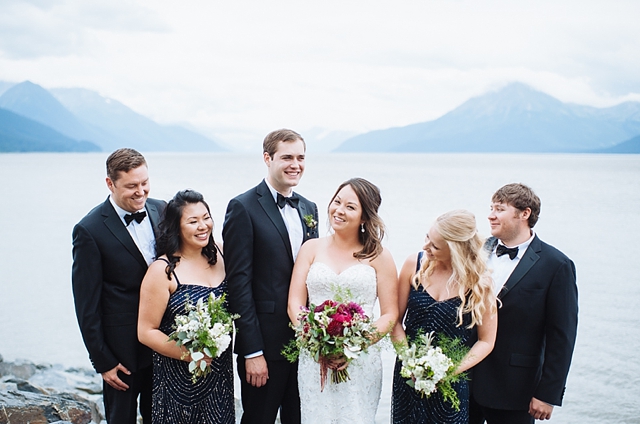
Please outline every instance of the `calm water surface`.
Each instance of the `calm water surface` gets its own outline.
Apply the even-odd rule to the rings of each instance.
[[[437,215],[452,209],[465,208],[475,212],[482,235],[490,234],[486,218],[492,193],[503,184],[520,181],[533,187],[542,200],[542,213],[536,230],[541,239],[559,248],[576,262],[580,299],[579,335],[563,407],[555,409],[552,423],[640,423],[640,339],[639,335],[640,267],[637,244],[640,239],[640,155],[522,155],[498,154],[327,154],[308,156],[306,173],[298,191],[319,204],[321,211],[321,234],[327,230],[325,207],[339,183],[353,176],[365,177],[380,186],[384,198],[381,213],[388,227],[387,245],[400,268],[405,258],[422,247],[424,235]],[[0,154],[0,263],[2,271],[0,298],[0,354],[7,360],[23,358],[37,362],[60,363],[70,366],[90,366],[75,320],[70,284],[72,226],[91,209],[107,198],[104,165],[107,153],[95,154]],[[163,154],[148,154],[152,197],[168,199],[179,189],[192,188],[202,192],[212,208],[218,238],[228,199],[258,183],[266,172],[260,154]],[[386,355],[385,383],[377,422],[388,423],[392,355]]]

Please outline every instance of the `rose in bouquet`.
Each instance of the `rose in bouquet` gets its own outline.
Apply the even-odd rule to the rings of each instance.
[[[233,320],[240,317],[236,314],[230,314],[225,307],[225,295],[216,298],[212,292],[208,298],[199,298],[195,305],[187,299],[185,307],[186,314],[175,316],[174,330],[169,336],[169,340],[174,340],[178,346],[185,346],[188,352],[184,354],[183,358],[190,354],[191,359],[189,365],[193,383],[200,377],[205,376],[211,371],[210,367],[204,359],[205,355],[211,358],[217,358],[226,350],[231,342],[231,334],[233,330]]]
[[[426,334],[420,334],[407,344],[396,344],[396,350],[399,360],[403,363],[400,372],[401,376],[407,379],[406,383],[413,388],[423,396],[429,396],[438,390],[445,400],[450,402],[457,411],[460,407],[460,401],[452,384],[466,378],[464,373],[456,374],[455,371],[469,349],[459,339],[442,336],[438,338],[438,347],[434,343],[434,332]]]
[[[285,357],[292,362],[298,359],[299,354],[302,349],[306,350],[320,365],[321,392],[324,388],[332,359],[342,358],[346,359],[347,364],[367,350],[368,346],[377,338],[377,332],[370,319],[359,304],[354,302],[339,303],[333,300],[327,300],[317,306],[312,304],[309,308],[301,308],[301,312],[298,317],[299,321],[298,326],[293,326],[296,336],[282,352]],[[331,382],[336,384],[349,380],[349,374],[346,368],[341,370],[331,369]]]

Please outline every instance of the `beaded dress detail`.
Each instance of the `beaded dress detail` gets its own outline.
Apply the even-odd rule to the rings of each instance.
[[[469,392],[468,381],[462,381],[452,384],[460,400],[460,411],[454,410],[449,402],[445,402],[439,392],[433,393],[428,397],[423,397],[406,383],[406,379],[400,375],[401,363],[396,360],[393,381],[392,416],[392,423],[397,424],[467,424],[469,419]],[[468,344],[476,330],[467,328],[471,321],[470,314],[463,314],[463,324],[458,327],[458,309],[461,304],[460,297],[455,297],[441,301],[437,301],[430,296],[428,292],[421,287],[416,289],[412,286],[410,290],[405,320],[405,333],[411,341],[420,331],[424,334],[434,331],[437,345],[437,335],[445,335],[451,338],[459,338],[464,344]],[[418,260],[420,264],[421,253]]]
[[[235,408],[231,345],[221,356],[212,360],[210,373],[193,383],[188,368],[188,362],[175,359],[153,352],[152,424],[235,424]],[[175,275],[177,288],[170,296],[167,308],[161,322],[160,330],[169,335],[173,330],[176,315],[186,314],[185,306],[188,300],[194,304],[201,298],[207,298],[211,292],[217,297],[227,292],[227,284],[226,280],[216,287],[210,287],[180,283]]]

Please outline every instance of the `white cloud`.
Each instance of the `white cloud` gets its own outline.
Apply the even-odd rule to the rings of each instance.
[[[290,0],[215,2],[200,0],[178,3],[169,0],[120,2],[68,0],[26,4],[11,2],[0,9],[0,79],[17,81],[28,79],[46,86],[83,86],[100,92],[162,122],[186,121],[212,131],[231,142],[259,144],[263,134],[281,125],[300,129],[321,127],[338,130],[363,131],[435,119],[472,96],[509,81],[522,81],[566,101],[603,106],[640,98],[640,28],[640,2],[634,1],[462,1],[346,1],[303,2]],[[6,34],[16,35],[8,42]]]

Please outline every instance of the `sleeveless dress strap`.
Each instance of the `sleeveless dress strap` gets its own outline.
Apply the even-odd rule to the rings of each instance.
[[[223,260],[224,260],[224,256],[221,250],[218,245],[214,243],[217,251],[219,253]]]
[[[175,272],[175,267],[173,271],[172,272],[172,273],[176,280],[177,285],[179,286],[182,284],[179,281],[179,280],[176,273]],[[170,263],[167,259],[163,258],[157,258],[157,260],[161,260],[165,262],[169,265],[170,265]]]
[[[422,258],[424,254],[424,251],[420,251],[418,254],[417,262],[416,267],[416,272],[418,272],[420,268]]]

